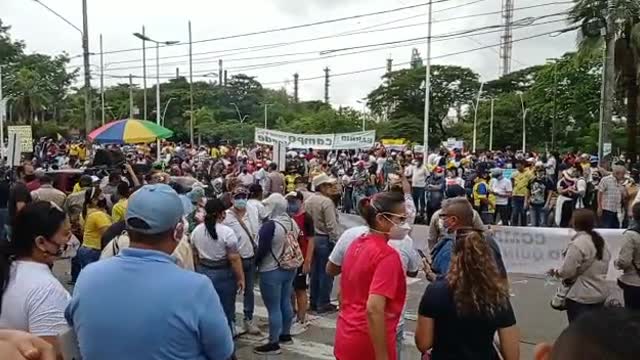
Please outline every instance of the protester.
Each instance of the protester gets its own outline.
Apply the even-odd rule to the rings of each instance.
[[[519,360],[519,334],[514,313],[511,306],[508,283],[496,261],[494,250],[481,232],[468,226],[456,228],[456,240],[453,244],[451,263],[447,274],[428,285],[420,303],[415,339],[418,350],[424,353],[431,349],[431,359],[496,359],[498,350],[504,360]],[[463,219],[471,219],[474,215],[470,203],[456,199],[446,204],[441,215],[447,224]],[[496,330],[500,339],[500,348],[495,350],[493,340]]]
[[[314,227],[313,220],[310,215],[305,212],[303,204],[304,198],[301,192],[291,192],[285,197],[288,203],[287,212],[290,217],[295,221],[301,231],[298,240],[304,261],[301,267],[297,269],[296,276],[293,281],[294,295],[293,303],[296,314],[296,320],[293,324],[291,330],[291,335],[297,335],[305,331],[309,325],[307,318],[307,312],[309,304],[307,291],[308,287],[307,277],[310,272],[313,261],[314,246]]]
[[[259,215],[257,209],[248,205],[248,200],[249,192],[244,186],[237,186],[232,193],[232,207],[226,213],[223,224],[231,228],[238,239],[238,252],[242,260],[242,266],[244,275],[245,285],[243,292],[243,315],[244,315],[241,332],[244,332],[255,335],[260,334],[260,331],[255,324],[253,319],[255,304],[255,299],[253,290],[255,282],[256,270],[256,255],[257,239],[260,223]]]
[[[130,190],[129,186],[126,182],[122,181],[118,184],[116,191],[118,196],[118,200],[113,206],[111,214],[112,223],[116,223],[120,221],[124,220],[127,207]]]
[[[107,213],[107,202],[101,191],[98,187],[92,187],[85,192],[85,201],[83,206],[82,217],[84,221],[83,242],[77,254],[81,270],[89,264],[98,260],[102,249],[102,245],[101,238],[104,232],[112,225],[111,218]]]
[[[495,215],[494,224],[497,224],[499,219],[502,226],[508,226],[510,223],[510,210],[509,203],[513,190],[511,181],[505,178],[502,169],[492,169],[492,178],[490,184],[490,192],[496,196],[495,205]]]
[[[66,215],[62,210],[49,202],[37,201],[26,205],[16,216],[11,241],[0,241],[0,329],[12,329],[24,331],[40,337],[57,348],[57,336],[69,328],[63,315],[70,298],[69,294],[51,271],[54,261],[61,257],[70,236],[70,230]]]
[[[608,286],[605,279],[608,271],[611,256],[607,246],[601,235],[594,230],[596,219],[592,211],[587,209],[579,209],[574,212],[572,220],[573,227],[576,232],[564,253],[564,260],[562,266],[558,269],[553,269],[548,272],[560,278],[568,289],[565,301],[568,321],[571,323],[583,313],[603,307],[608,294]]]
[[[258,215],[258,219],[261,221],[266,218],[266,215],[264,207],[262,203],[263,197],[263,191],[262,187],[258,184],[253,184],[248,187],[249,193],[248,201],[247,205],[254,207],[257,211]]]
[[[256,260],[260,274],[260,291],[268,312],[269,330],[268,343],[255,348],[254,352],[258,354],[277,354],[281,353],[280,344],[292,344],[293,342],[290,332],[294,317],[291,300],[292,294],[292,284],[296,274],[296,269],[303,264],[302,252],[297,244],[300,234],[300,230],[297,224],[287,213],[287,200],[277,192],[269,196],[264,202],[268,215],[268,220],[261,226],[258,237],[259,241]]]
[[[535,348],[534,360],[636,360],[640,351],[640,343],[636,340],[640,335],[640,313],[621,308],[610,308],[590,312],[585,314],[568,326],[555,341],[552,345],[545,343],[540,344]]]
[[[624,240],[617,259],[614,263],[615,267],[625,272],[618,278],[618,285],[623,291],[624,301],[625,307],[634,310],[640,310],[640,203],[636,203],[632,208],[632,212],[633,220],[630,226],[623,234]]]
[[[209,279],[202,275],[180,269],[170,255],[174,250],[184,230],[184,225],[181,221],[184,211],[181,201],[176,192],[167,185],[158,184],[144,186],[130,197],[125,220],[132,247],[121,250],[118,256],[94,263],[84,269],[77,282],[71,302],[66,312],[67,320],[77,334],[81,356],[86,359],[125,359],[129,358],[192,359],[198,358],[227,359],[232,355],[234,346],[231,333],[218,296]]]
[[[330,296],[333,285],[333,277],[329,276],[325,271],[326,265],[330,254],[334,246],[340,235],[337,212],[336,206],[332,199],[338,192],[336,185],[336,180],[325,174],[317,175],[313,180],[313,186],[316,190],[316,194],[310,197],[304,204],[305,210],[312,218],[315,228],[313,263],[312,262],[310,292],[310,310],[320,314],[334,312],[337,310],[336,306],[330,303]]]
[[[285,179],[284,175],[277,170],[278,168],[277,164],[272,162],[268,166],[268,173],[266,177],[264,192],[266,196],[267,196],[273,193],[285,194]]]
[[[541,166],[536,166],[535,171],[535,177],[529,181],[527,189],[527,196],[525,202],[529,209],[531,216],[531,223],[534,227],[545,226],[547,225],[547,213],[551,207],[550,204],[551,196],[553,191],[554,185],[546,175],[545,169]]]
[[[341,307],[337,322],[334,355],[340,359],[369,359],[380,358],[397,359],[396,338],[398,323],[404,307],[406,295],[405,275],[400,257],[396,251],[387,244],[390,238],[404,238],[410,229],[406,222],[407,218],[404,203],[404,196],[396,191],[376,195],[370,199],[363,200],[360,205],[359,212],[369,227],[370,231],[353,242],[346,251],[341,269],[342,273],[340,284]]]
[[[598,189],[598,195],[597,199],[598,205],[598,217],[600,218],[601,226],[605,228],[620,228],[620,222],[618,216],[623,206],[623,202],[626,201],[626,191],[622,183],[625,177],[626,169],[621,165],[614,165],[612,174],[604,177],[600,182]]]
[[[427,189],[426,187],[427,195],[427,222],[430,222],[433,217],[433,214],[439,209],[444,198],[445,186],[445,180],[443,176],[443,169],[439,167],[434,169],[431,177],[427,181]]]
[[[417,212],[420,217],[424,217],[426,212],[426,182],[429,175],[427,168],[423,164],[421,159],[414,159],[412,164],[409,168],[409,173],[407,177],[411,179],[411,183],[412,189],[413,200],[417,208]]]
[[[520,160],[516,162],[516,170],[513,174],[511,179],[513,183],[513,188],[511,201],[512,203],[512,207],[511,226],[527,226],[528,224],[526,213],[527,203],[526,205],[526,200],[529,195],[528,190],[528,186],[531,179],[532,178],[531,173],[525,166],[525,160]]]
[[[14,183],[9,192],[8,203],[8,224],[6,231],[7,238],[11,238],[11,230],[17,214],[22,208],[32,201],[29,189],[26,184],[36,178],[33,174],[33,166],[27,163],[16,169],[16,173],[19,179],[19,180]]]
[[[33,201],[38,201],[38,200],[50,202],[56,204],[59,208],[63,208],[66,198],[66,194],[63,192],[53,187],[53,183],[52,179],[47,175],[43,175],[45,176],[40,177],[40,187],[36,190],[32,191],[30,194]]]
[[[191,240],[197,250],[199,257],[199,264],[196,269],[200,273],[206,275],[211,281],[218,294],[231,331],[235,331],[235,304],[236,294],[244,290],[245,282],[241,256],[238,253],[238,238],[232,229],[222,223],[225,217],[226,207],[220,199],[211,199],[205,204],[206,214],[204,223],[197,226],[191,235]]]

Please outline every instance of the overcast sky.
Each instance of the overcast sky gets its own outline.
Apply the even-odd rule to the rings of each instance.
[[[213,79],[202,76],[218,70],[218,59],[222,59],[231,76],[241,72],[254,76],[267,87],[278,88],[285,87],[289,93],[293,92],[293,73],[299,73],[301,79],[323,77],[323,68],[330,67],[332,75],[385,66],[387,57],[393,59],[395,69],[407,66],[414,46],[425,56],[426,43],[382,48],[352,55],[347,51],[332,53],[334,57],[322,58],[321,51],[425,37],[427,33],[427,6],[407,10],[299,29],[225,40],[200,42],[193,45],[195,80]],[[99,53],[99,35],[103,34],[104,52],[141,47],[141,42],[132,35],[145,25],[148,37],[162,41],[173,40],[188,42],[188,20],[192,22],[193,40],[198,41],[250,32],[297,25],[419,4],[427,0],[209,0],[92,0],[88,6],[90,52]],[[0,16],[6,25],[11,25],[12,37],[26,41],[28,52],[39,52],[53,55],[65,51],[72,57],[71,64],[81,66],[81,34],[32,0],[0,0]],[[497,78],[499,71],[499,55],[500,29],[485,29],[479,32],[493,32],[469,37],[434,41],[432,49],[435,64],[451,64],[470,67],[481,75],[481,81]],[[433,36],[501,24],[501,0],[435,0]],[[547,35],[513,43],[513,70],[541,63],[575,49],[575,32],[553,37]],[[380,69],[349,75],[331,77],[330,100],[333,106],[346,105],[362,108],[357,102],[378,86],[385,70]],[[142,76],[142,50],[104,54],[105,72],[109,76]],[[515,0],[514,20],[560,13],[569,8],[566,0]],[[161,59],[160,73],[163,81],[174,74],[178,66],[181,75],[188,74],[188,51],[188,46],[180,45],[160,49],[160,57],[175,56],[169,59]],[[564,15],[536,20],[533,26],[513,30],[514,41],[568,27]],[[82,24],[81,0],[40,0],[81,28]],[[324,79],[300,81],[300,96],[302,100],[323,99]],[[225,51],[230,49],[283,43],[347,33],[368,31],[368,33],[324,39],[261,49]],[[148,83],[155,83],[155,49],[147,49]],[[99,56],[92,56],[92,86],[99,86]],[[492,47],[453,56],[446,55],[492,45]],[[126,80],[105,77],[108,86]],[[518,9],[540,4],[548,5],[527,9]],[[551,20],[555,23],[537,25]],[[291,62],[305,59],[309,61]]]

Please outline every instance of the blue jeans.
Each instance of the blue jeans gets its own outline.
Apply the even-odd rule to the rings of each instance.
[[[282,335],[290,335],[290,330],[294,316],[291,300],[293,289],[292,283],[296,274],[296,270],[284,270],[279,268],[274,270],[260,273],[259,283],[262,297],[268,312],[269,332],[269,343],[279,343],[279,337]]]
[[[617,213],[606,210],[603,210],[602,213],[601,220],[601,224],[603,228],[607,228],[614,229],[620,228],[620,225]]]
[[[256,271],[255,258],[251,258],[247,259],[242,259],[243,270],[245,277],[245,287],[243,297],[243,304],[244,320],[252,321],[253,317],[255,304],[254,289]]]
[[[525,203],[525,197],[521,196],[514,196],[512,199],[512,209],[511,226],[527,226],[526,211],[524,207]]]
[[[532,223],[534,227],[546,226],[546,223],[547,211],[544,206],[545,205],[531,205],[530,209],[531,219]]]
[[[99,260],[101,253],[101,251],[90,248],[81,245],[76,254],[77,260],[79,267],[79,272],[85,267],[90,264]]]
[[[195,268],[197,272],[206,276],[210,279],[218,295],[229,326],[233,334],[235,331],[234,327],[235,317],[235,301],[237,290],[237,282],[235,276],[230,268],[215,269],[205,266],[199,265]]]
[[[326,266],[330,254],[335,244],[329,240],[328,235],[316,235],[314,239],[315,242],[313,262],[311,267],[310,286],[310,307],[315,310],[321,309],[321,308],[330,304],[330,297],[333,286],[333,277],[326,273]]]

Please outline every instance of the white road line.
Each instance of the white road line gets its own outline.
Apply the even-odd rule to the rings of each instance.
[[[333,346],[321,343],[310,341],[302,340],[298,337],[295,337],[293,345],[283,345],[281,346],[285,351],[301,355],[315,359],[328,360],[333,360],[335,359]],[[261,336],[244,335],[237,339],[240,342],[255,345],[263,345],[267,340]]]
[[[310,321],[311,326],[326,329],[336,329],[336,319],[319,316],[316,320]],[[267,307],[256,305],[254,309],[254,316],[259,318],[268,319],[268,312],[266,308]],[[404,331],[404,345],[415,346],[414,337],[415,336],[414,332],[408,331]],[[243,315],[243,304],[240,302],[236,302],[236,315]]]

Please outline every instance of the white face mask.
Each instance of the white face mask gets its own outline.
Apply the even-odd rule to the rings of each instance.
[[[409,234],[411,230],[411,226],[407,223],[404,223],[400,224],[396,224],[390,229],[389,236],[390,240],[402,240]]]

